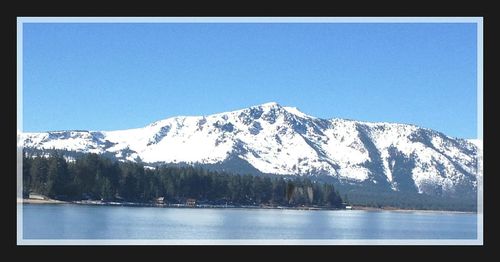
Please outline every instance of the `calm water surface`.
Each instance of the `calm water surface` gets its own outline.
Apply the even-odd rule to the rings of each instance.
[[[477,232],[477,214],[461,213],[429,212],[366,211],[358,210],[319,211],[264,209],[207,209],[95,206],[64,204],[55,205],[47,204],[42,205],[26,204],[23,207],[23,233],[25,239],[475,239]]]

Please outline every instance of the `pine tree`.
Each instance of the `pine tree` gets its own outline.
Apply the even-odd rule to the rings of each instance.
[[[31,168],[32,158],[28,157],[25,155],[23,155],[23,163],[22,161],[23,169],[22,181],[23,189],[23,197],[27,197],[29,195],[31,182],[30,170]]]
[[[101,181],[101,186],[100,195],[103,200],[112,200],[114,197],[114,191],[113,191],[111,183],[108,178],[104,177]]]
[[[47,193],[47,188],[46,184],[47,180],[47,162],[43,157],[39,156],[33,159],[32,164],[30,170],[30,187],[31,191],[44,195],[48,194]]]
[[[48,160],[48,166],[46,188],[48,196],[52,198],[56,198],[56,196],[65,195],[66,193],[66,189],[68,185],[69,181],[69,176],[68,171],[67,164],[64,158],[56,153],[54,153]]]

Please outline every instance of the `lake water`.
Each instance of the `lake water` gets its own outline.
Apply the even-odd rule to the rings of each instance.
[[[477,215],[468,213],[375,211],[349,210],[323,210],[317,211],[270,209],[215,209],[100,206],[61,204],[54,205],[50,204],[24,204],[23,209],[23,239],[477,239]]]

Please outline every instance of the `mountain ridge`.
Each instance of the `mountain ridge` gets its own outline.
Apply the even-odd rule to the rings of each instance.
[[[185,163],[195,165],[216,165],[228,160],[237,158],[246,162],[260,172],[269,174],[315,176],[320,175],[329,176],[355,183],[367,182],[384,185],[394,191],[408,191],[433,195],[454,194],[461,185],[470,195],[475,193],[477,186],[478,144],[464,139],[450,137],[440,132],[410,124],[379,122],[367,122],[337,118],[325,119],[308,115],[293,107],[284,107],[274,101],[233,111],[201,116],[178,116],[156,121],[142,128],[108,131],[57,131],[21,134],[19,145],[29,149],[56,149],[86,153],[109,154],[120,160],[138,161],[151,164],[168,164]]]

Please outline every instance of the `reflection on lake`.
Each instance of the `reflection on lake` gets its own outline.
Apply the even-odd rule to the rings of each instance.
[[[53,205],[41,205],[25,204],[23,208],[23,233],[25,239],[475,239],[477,232],[477,215],[468,213],[375,211],[349,210],[323,210],[319,211],[268,209],[209,209],[95,206],[65,204]]]

